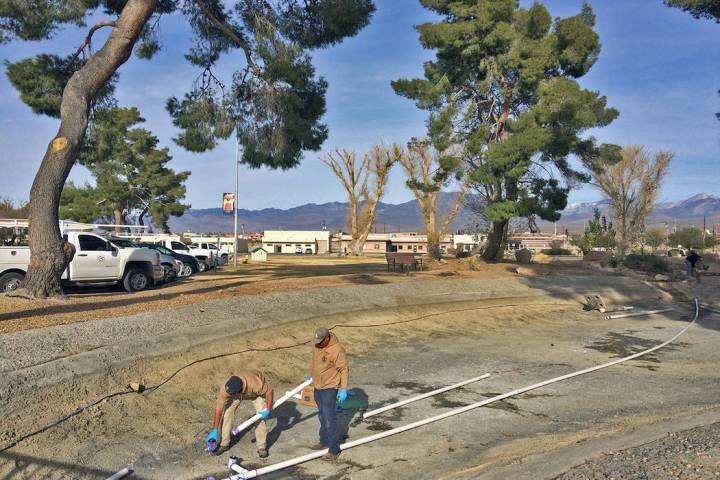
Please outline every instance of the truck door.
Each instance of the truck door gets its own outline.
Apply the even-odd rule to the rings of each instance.
[[[118,271],[119,261],[118,251],[111,248],[108,242],[104,239],[95,235],[89,234],[78,234],[78,251],[73,258],[71,271],[72,275],[71,280],[100,280],[117,279],[119,275]]]
[[[190,254],[190,251],[188,247],[184,243],[176,241],[171,241],[170,244],[170,249],[176,252],[186,254]]]

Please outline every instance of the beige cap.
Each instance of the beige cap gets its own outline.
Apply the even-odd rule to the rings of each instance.
[[[315,331],[313,339],[314,344],[316,345],[320,343],[328,336],[330,332],[329,331],[326,327],[318,327]]]

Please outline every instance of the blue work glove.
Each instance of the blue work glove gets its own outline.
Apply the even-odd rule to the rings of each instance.
[[[341,389],[338,391],[337,398],[338,403],[340,403],[344,402],[347,398],[348,394],[346,389]]]
[[[312,380],[313,376],[312,378],[312,375],[307,375],[306,378],[306,380]]]
[[[218,429],[213,429],[208,435],[205,440],[206,447],[208,452],[216,452],[218,445]]]
[[[260,418],[264,420],[268,418],[270,414],[269,410],[265,409],[258,412],[257,413],[260,417]]]
[[[205,440],[206,443],[213,441],[217,443],[219,440],[219,433],[217,428],[215,428],[208,434]]]

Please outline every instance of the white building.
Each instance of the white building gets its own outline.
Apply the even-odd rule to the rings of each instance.
[[[477,233],[479,234],[457,234],[453,235],[453,247],[457,250],[461,245],[464,252],[470,252],[484,244],[487,238],[488,237],[484,234]]]
[[[259,247],[254,249],[250,252],[250,260],[253,261],[267,261],[267,256],[268,252],[263,248]]]
[[[325,254],[329,252],[330,244],[330,232],[326,230],[316,231],[295,231],[273,230],[268,230],[264,232],[262,239],[262,246],[268,253],[281,254]]]

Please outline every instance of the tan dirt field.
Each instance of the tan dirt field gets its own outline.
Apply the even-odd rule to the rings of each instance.
[[[63,299],[32,301],[0,295],[0,334],[30,329],[120,316],[193,304],[230,297],[329,286],[410,282],[444,279],[479,278],[517,275],[515,263],[482,263],[479,270],[470,270],[466,260],[450,259],[445,264],[431,263],[421,271],[412,271],[408,274],[387,271],[385,258],[361,257],[296,257],[288,256],[275,258],[263,263],[239,264],[237,272],[233,272],[231,264],[215,271],[195,275],[170,285],[135,293],[126,293],[118,288],[96,290],[74,290]],[[523,275],[559,273],[571,271],[575,274],[587,271],[576,265],[524,265],[521,271]]]

